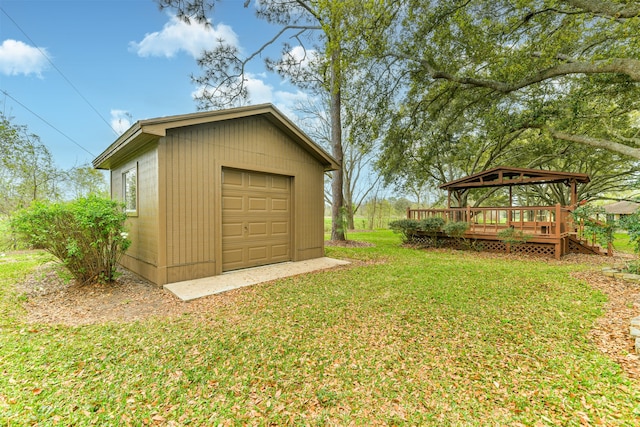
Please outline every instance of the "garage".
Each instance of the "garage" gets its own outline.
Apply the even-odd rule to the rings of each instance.
[[[324,173],[340,168],[337,161],[270,103],[229,109],[139,120],[94,160],[94,167],[110,171],[111,198],[126,202],[128,234],[132,244],[120,261],[121,265],[159,285],[219,275],[225,272],[290,261],[309,260],[324,257]]]
[[[222,270],[227,271],[287,261],[291,261],[291,178],[287,176],[225,168],[222,171]]]

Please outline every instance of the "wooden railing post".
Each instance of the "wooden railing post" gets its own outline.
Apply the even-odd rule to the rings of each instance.
[[[411,208],[409,207],[407,207],[407,219],[411,219]]]
[[[562,208],[560,203],[557,203],[555,207],[555,220],[556,224],[555,229],[555,234],[556,238],[560,238],[561,234],[561,223],[563,222],[562,213]]]

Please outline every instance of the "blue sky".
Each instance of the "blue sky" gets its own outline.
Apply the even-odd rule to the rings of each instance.
[[[39,136],[52,153],[57,166],[64,169],[89,163],[135,121],[142,119],[194,112],[197,107],[192,95],[198,88],[191,83],[190,75],[201,73],[195,61],[199,52],[221,38],[234,41],[245,54],[249,54],[277,33],[277,28],[255,18],[252,10],[243,8],[244,0],[222,0],[213,11],[210,30],[195,24],[188,26],[180,22],[168,11],[160,11],[153,0],[0,0],[0,91],[0,107],[15,125],[27,125],[29,131]],[[307,97],[304,93],[264,70],[263,64],[259,59],[251,64],[248,75],[251,103],[272,102],[295,121],[294,103]]]

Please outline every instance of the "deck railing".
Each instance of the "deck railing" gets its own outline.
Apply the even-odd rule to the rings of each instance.
[[[407,209],[407,218],[420,220],[435,217],[443,218],[447,222],[469,222],[468,234],[487,234],[494,235],[507,228],[512,228],[534,237],[546,237],[561,238],[573,230],[572,219],[568,208],[558,204],[554,206],[501,207],[473,207],[438,209]]]

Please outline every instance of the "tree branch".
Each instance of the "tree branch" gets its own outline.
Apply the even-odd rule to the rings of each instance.
[[[595,138],[585,135],[577,135],[559,131],[543,125],[525,125],[524,128],[540,129],[549,133],[553,137],[561,140],[583,144],[619,153],[636,159],[640,159],[640,149],[636,148],[610,140]]]
[[[631,4],[620,4],[609,1],[591,0],[565,0],[565,2],[577,8],[599,15],[615,18],[621,18],[626,19],[640,16],[640,8],[636,2],[632,2]]]
[[[614,73],[625,74],[634,81],[640,82],[640,60],[628,58],[615,58],[617,59],[593,61],[589,63],[585,62],[569,62],[560,64],[540,71],[530,77],[514,83],[507,83],[494,80],[469,77],[461,77],[440,70],[427,60],[421,60],[419,61],[433,79],[441,79],[465,85],[489,88],[497,91],[506,94],[549,79],[575,74],[599,74]],[[404,59],[412,59],[407,57]]]
[[[279,37],[287,31],[292,29],[296,29],[304,31],[307,30],[322,30],[322,28],[318,26],[303,26],[291,25],[289,26],[285,26],[271,39],[266,42],[252,54],[243,61],[242,60],[243,69],[244,71],[244,66],[254,58],[262,53],[267,47],[271,45],[277,41]]]

